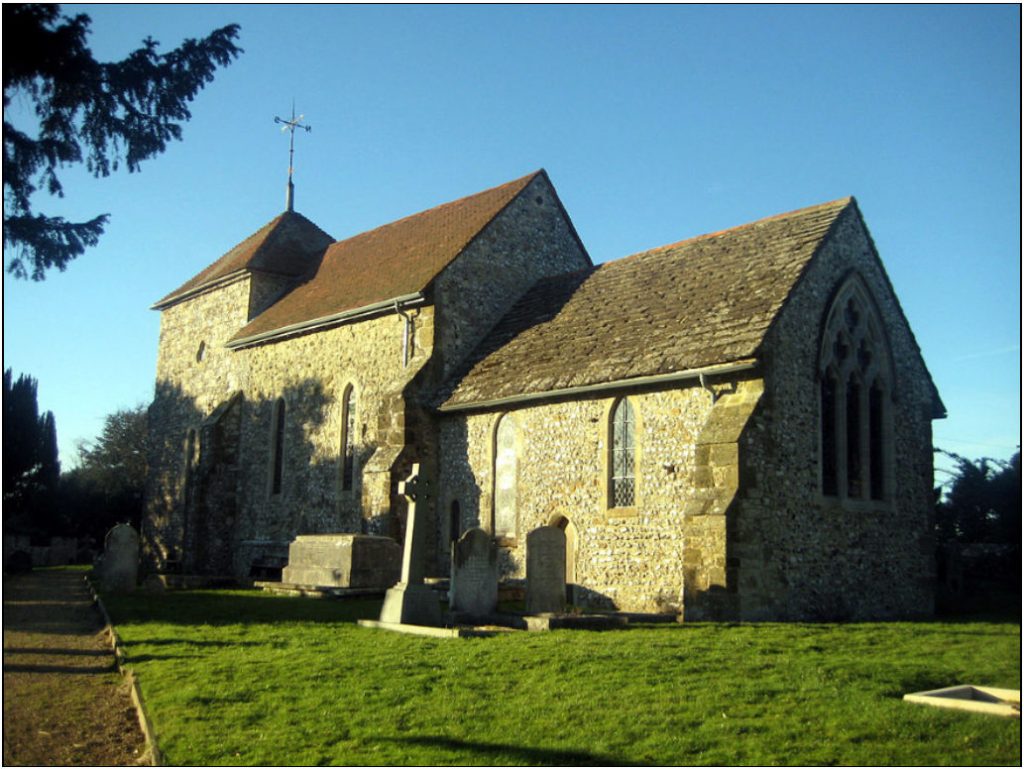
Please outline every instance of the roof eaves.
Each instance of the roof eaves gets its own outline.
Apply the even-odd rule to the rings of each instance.
[[[427,303],[422,292],[415,292],[325,316],[295,323],[249,336],[230,339],[225,346],[229,349],[239,349],[273,341],[278,341],[284,338],[347,323],[355,322],[386,313],[399,306],[404,307],[420,306]]]
[[[436,409],[441,413],[449,413],[476,410],[485,410],[527,403],[554,398],[573,397],[629,388],[656,386],[690,380],[701,380],[706,377],[729,375],[755,369],[758,364],[757,358],[747,358],[730,362],[663,374],[634,377],[571,387],[534,392],[528,392],[499,398],[467,401],[452,403],[447,400]]]
[[[187,290],[168,295],[151,305],[150,310],[162,310],[198,295],[221,288],[239,281],[248,275],[251,271],[244,267],[225,275]]]

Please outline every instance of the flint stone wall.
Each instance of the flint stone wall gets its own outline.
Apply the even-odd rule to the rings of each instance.
[[[684,584],[684,546],[688,535],[694,548],[700,547],[709,563],[719,563],[724,578],[725,556],[716,532],[689,531],[685,524],[687,502],[698,493],[694,478],[698,471],[697,440],[712,411],[711,394],[696,385],[658,392],[635,393],[630,396],[637,422],[637,505],[631,508],[613,508],[608,505],[607,474],[609,419],[615,398],[601,398],[545,404],[516,409],[518,465],[517,534],[500,542],[499,563],[503,579],[526,579],[525,535],[532,530],[566,518],[576,526],[575,574],[568,576],[578,603],[589,606],[641,611],[680,610]],[[494,433],[500,413],[479,413],[444,417],[440,428],[442,471],[438,496],[439,511],[449,511],[454,500],[459,502],[462,529],[478,525],[490,531],[493,519],[493,471]],[[757,383],[740,383],[739,390],[756,398],[760,391]],[[447,538],[448,515],[439,515],[440,537]]]
[[[736,586],[732,614],[745,619],[871,619],[930,615],[934,604],[934,544],[932,540],[932,394],[920,352],[868,235],[849,210],[792,294],[765,342],[765,398],[742,442],[746,488],[741,505],[730,518],[729,581]],[[892,386],[892,440],[889,450],[892,482],[887,501],[845,501],[821,496],[820,482],[818,349],[825,320],[834,293],[853,270],[868,284],[890,344],[896,379]]]
[[[548,183],[539,178],[502,212],[437,279],[425,306],[408,310],[413,317],[408,366],[402,366],[404,320],[395,313],[233,351],[224,344],[257,313],[272,303],[286,285],[272,276],[248,274],[162,310],[156,393],[150,412],[151,450],[144,531],[146,565],[156,571],[211,559],[195,559],[197,526],[189,526],[196,511],[186,512],[186,498],[202,493],[204,482],[186,478],[185,443],[190,428],[200,433],[204,420],[236,393],[241,392],[235,477],[222,472],[216,487],[220,506],[235,483],[234,510],[221,518],[220,542],[228,541],[233,573],[245,579],[255,563],[281,564],[289,542],[300,534],[359,532],[403,538],[406,504],[395,494],[395,484],[417,460],[428,480],[436,477],[436,424],[416,400],[419,392],[430,392],[538,278],[589,264]],[[356,474],[352,490],[341,490],[343,394],[351,384],[356,396]],[[271,494],[274,403],[283,396],[286,406],[281,492]],[[439,548],[431,525],[429,547],[433,564]],[[205,472],[202,456],[208,445],[199,447],[199,464]]]
[[[221,348],[243,323],[247,300],[239,283],[164,310],[167,342],[161,345],[157,396],[150,410],[150,425],[159,445],[152,458],[147,523],[151,551],[181,551],[188,536],[185,512],[185,436],[190,428],[199,431],[205,419],[232,395],[225,386],[229,381],[242,393],[235,489],[237,511],[231,532],[232,571],[239,577],[247,577],[253,563],[265,556],[275,559],[296,535],[335,532],[397,534],[391,522],[393,465],[406,445],[406,408],[401,393],[429,358],[433,337],[433,307],[410,310],[414,319],[407,368],[402,365],[404,322],[398,315],[389,315],[232,352]],[[352,489],[341,489],[344,392],[351,386],[355,393],[355,475]],[[281,493],[271,493],[274,406],[279,397],[286,403]],[[216,337],[201,323],[189,334],[189,317],[221,314],[217,299],[224,300],[223,316],[242,319],[237,326],[227,325]],[[198,362],[195,355],[200,341],[205,341],[205,357]]]
[[[635,508],[615,509],[607,505],[608,416],[614,399],[591,399],[512,408],[517,425],[517,535],[499,542],[502,578],[524,579],[522,536],[526,531],[567,517],[577,528],[574,574],[568,576],[578,603],[632,610],[677,610],[689,619],[866,619],[929,615],[933,611],[935,574],[931,508],[933,395],[920,353],[868,236],[851,212],[837,224],[833,236],[798,284],[764,343],[761,369],[747,380],[713,382],[714,395],[695,385],[666,391],[630,393],[637,421],[637,499]],[[886,501],[841,500],[821,495],[818,353],[824,321],[835,292],[854,270],[868,284],[889,339],[895,369],[891,403],[890,486]],[[437,505],[439,538],[447,538],[448,510],[458,501],[462,526],[493,527],[495,430],[500,412],[445,415],[440,428],[441,483]]]

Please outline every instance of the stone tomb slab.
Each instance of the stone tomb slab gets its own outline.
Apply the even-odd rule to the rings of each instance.
[[[497,548],[489,534],[478,527],[466,531],[453,548],[452,576],[449,591],[449,609],[455,614],[470,617],[485,617],[496,611],[498,598],[498,577]]]
[[[904,695],[904,701],[949,709],[1003,716],[1020,718],[1020,690],[1015,690],[969,685],[958,685],[940,689],[914,693]]]
[[[565,574],[566,552],[566,539],[564,531],[554,526],[543,526],[528,533],[526,540],[526,555],[527,565],[526,614],[558,614],[564,611],[566,602],[566,585]]]
[[[298,535],[289,545],[289,562],[282,572],[282,583],[310,586],[387,589],[397,583],[401,575],[402,550],[395,541],[387,537],[353,534]]]

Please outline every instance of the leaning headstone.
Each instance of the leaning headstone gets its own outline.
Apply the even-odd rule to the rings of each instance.
[[[139,537],[133,528],[126,524],[120,524],[113,527],[106,535],[104,551],[100,566],[100,580],[104,590],[114,592],[127,592],[135,589],[138,575],[139,547]]]
[[[300,535],[290,543],[288,564],[282,571],[282,582],[303,585],[349,588],[389,588],[397,583],[401,578],[402,550],[394,540],[387,537],[356,534],[323,534],[319,535]]]
[[[526,541],[527,572],[526,609],[527,614],[556,613],[564,611],[566,595],[565,566],[566,539],[564,531],[559,528],[551,526],[543,526],[528,533]]]
[[[442,620],[439,601],[435,592],[424,583],[427,555],[427,521],[418,519],[417,501],[426,501],[426,483],[419,478],[419,465],[414,463],[410,476],[399,484],[399,491],[407,500],[408,512],[402,563],[401,581],[386,593],[380,616],[381,623],[441,626]]]
[[[496,610],[498,586],[497,549],[489,534],[478,527],[467,531],[453,547],[453,556],[449,601],[451,611],[473,617],[485,617]]]

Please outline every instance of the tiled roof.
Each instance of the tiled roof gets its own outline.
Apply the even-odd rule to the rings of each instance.
[[[312,268],[323,251],[334,239],[305,217],[292,211],[283,213],[233,248],[223,256],[187,282],[154,304],[154,308],[161,309],[189,295],[221,280],[245,270],[263,271],[295,277],[301,276]]]
[[[545,172],[539,172],[462,199],[447,203],[333,244],[328,249],[314,275],[264,312],[236,334],[233,341],[245,340],[288,327],[422,291],[533,179]]]
[[[539,281],[492,331],[468,361],[467,367],[438,398],[446,408],[623,380],[683,372],[752,358],[789,292],[838,217],[854,201],[846,198],[651,250],[576,273]]]

